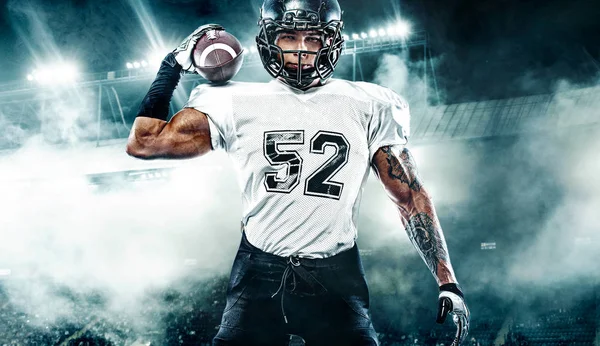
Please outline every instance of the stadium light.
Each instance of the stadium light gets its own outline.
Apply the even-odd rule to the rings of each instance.
[[[72,65],[68,64],[64,64],[59,66],[58,65],[57,72],[59,75],[63,76],[63,80],[70,81],[71,81],[75,80],[78,74],[77,69]]]
[[[360,38],[360,36],[358,34],[354,33],[352,35],[352,39],[355,40],[359,40]]]
[[[400,21],[396,26],[396,32],[399,36],[404,37],[408,36],[410,33],[410,24],[404,21]]]
[[[34,80],[41,84],[49,84],[50,82],[51,77],[50,75],[50,71],[46,70],[40,70],[42,71],[34,70],[32,74],[33,74]]]
[[[146,60],[148,63],[148,67],[152,68],[156,67],[157,68],[159,67],[163,60],[170,51],[171,50],[165,49],[157,49],[148,56],[147,55]]]
[[[366,33],[362,32],[361,34],[361,38],[364,39],[368,38],[368,35]]]
[[[370,30],[369,33],[369,37],[374,38],[376,38],[378,35],[376,30]]]
[[[77,67],[73,64],[69,63],[56,63],[58,64],[48,65],[43,68],[39,68],[32,71],[27,77],[28,80],[37,82],[43,85],[54,85],[67,84],[75,82],[79,75]]]
[[[382,37],[386,36],[386,31],[382,28],[381,27],[378,31],[378,35]]]
[[[250,50],[251,53],[256,53],[257,51],[257,50],[256,46],[250,46],[249,50]]]
[[[391,36],[395,35],[396,31],[396,28],[392,26],[388,27],[387,31],[387,35],[390,36]]]
[[[143,59],[138,60],[131,62],[126,62],[126,68],[129,69],[154,68],[158,68],[165,57],[167,55],[166,50],[156,50],[147,56]]]

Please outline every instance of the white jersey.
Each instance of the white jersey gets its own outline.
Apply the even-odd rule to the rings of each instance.
[[[381,146],[405,144],[409,133],[409,112],[407,103],[391,90],[374,84],[331,79],[323,86],[310,88],[306,91],[297,90],[278,80],[267,83],[247,83],[231,82],[223,86],[201,85],[194,89],[186,106],[196,109],[206,114],[209,120],[213,149],[222,148],[228,152],[237,171],[239,184],[243,193],[243,215],[242,224],[249,242],[264,251],[281,256],[297,255],[308,258],[326,258],[353,247],[357,236],[356,223],[363,186],[368,177],[371,159]]]

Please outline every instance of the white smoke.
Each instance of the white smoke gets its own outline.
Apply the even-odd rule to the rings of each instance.
[[[24,128],[17,124],[14,124],[14,122],[7,119],[8,117],[0,111],[0,128],[4,129],[5,135],[0,138],[0,147],[7,148],[15,147],[19,145],[24,142],[27,136],[27,132]]]
[[[72,299],[64,296],[64,288],[76,296],[85,296],[99,291],[106,299],[105,304],[85,312],[97,316],[113,317],[128,313],[133,314],[149,307],[143,301],[148,293],[160,291],[185,277],[200,279],[227,272],[239,238],[239,199],[234,177],[228,169],[228,163],[222,155],[211,155],[195,161],[187,161],[174,170],[168,182],[136,184],[128,188],[99,193],[83,174],[90,168],[105,166],[117,171],[170,165],[169,162],[143,162],[126,156],[123,141],[120,145],[102,148],[59,149],[46,146],[29,146],[0,159],[0,171],[8,173],[0,183],[0,204],[4,213],[0,223],[0,267],[10,269],[12,273],[1,282],[12,305],[27,314],[44,316],[38,321],[44,325],[63,319],[74,321],[83,313],[81,302],[73,303]],[[149,321],[137,318],[139,325]],[[164,307],[156,306],[155,310],[159,311]]]
[[[125,139],[114,142],[102,141],[97,148],[95,140],[97,133],[102,138],[111,137],[117,125],[106,123],[106,113],[99,127],[97,121],[97,93],[91,89],[66,87],[40,88],[42,101],[38,100],[33,108],[38,111],[25,114],[25,126],[21,127],[12,116],[0,116],[0,124],[4,124],[0,142],[6,147],[19,147],[14,150],[5,150],[0,157],[0,270],[1,289],[8,299],[11,309],[30,316],[28,323],[30,328],[44,328],[72,323],[79,324],[86,317],[93,316],[115,326],[126,320],[137,333],[166,329],[156,315],[144,314],[149,309],[158,313],[167,309],[169,304],[151,297],[167,288],[187,293],[191,288],[177,285],[184,280],[202,280],[226,273],[231,263],[240,235],[239,191],[228,160],[221,154],[212,154],[198,160],[172,162],[168,161],[144,161],[128,157],[125,152]],[[174,167],[168,181],[152,183],[123,183],[107,191],[90,183],[89,174],[154,168]],[[90,297],[100,296],[100,303],[90,303]],[[12,342],[6,338],[2,335],[0,342]]]
[[[523,283],[550,284],[573,283],[598,277],[600,273],[596,265],[591,265],[599,260],[600,248],[600,240],[598,233],[600,217],[596,210],[600,210],[600,178],[597,173],[600,168],[600,163],[595,158],[600,147],[598,120],[600,116],[598,102],[587,102],[582,95],[593,96],[587,100],[593,100],[600,90],[598,87],[584,89],[561,80],[556,87],[556,91],[549,107],[553,111],[549,113],[551,123],[556,124],[558,129],[549,135],[523,141],[523,154],[534,165],[541,167],[552,179],[551,184],[558,187],[560,194],[559,199],[546,201],[553,204],[552,213],[543,215],[537,227],[529,230],[537,235],[532,243],[521,244],[519,260],[509,264],[509,274],[515,281]],[[515,195],[527,194],[537,187],[524,185],[522,191],[514,191]],[[530,198],[535,198],[533,192]]]

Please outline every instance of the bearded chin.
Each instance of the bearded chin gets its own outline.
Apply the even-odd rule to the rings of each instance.
[[[309,76],[313,74],[316,70],[314,67],[309,67],[311,68],[304,69],[301,71],[301,75],[304,76]],[[298,69],[285,66],[284,69],[289,75],[294,76],[297,74],[297,70]]]

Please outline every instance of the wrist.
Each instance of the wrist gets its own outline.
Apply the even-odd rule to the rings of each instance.
[[[155,79],[140,106],[137,116],[154,118],[166,121],[169,113],[169,105],[175,89],[181,77],[182,67],[177,62],[173,53],[169,53],[163,60]]]
[[[444,291],[451,292],[458,295],[459,296],[464,299],[464,296],[462,291],[458,285],[457,283],[450,283],[439,286],[439,290],[440,292]]]

